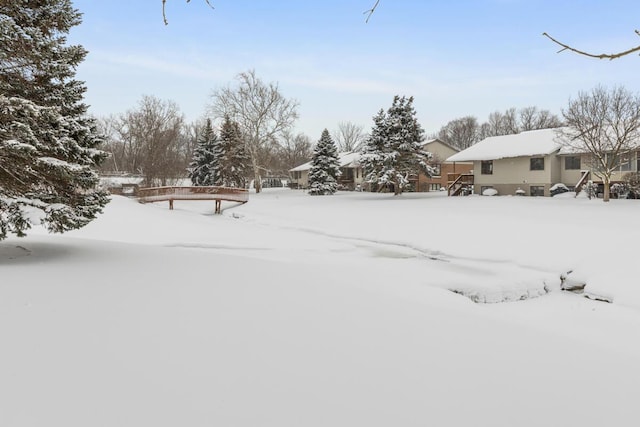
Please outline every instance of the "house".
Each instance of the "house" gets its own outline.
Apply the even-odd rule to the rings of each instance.
[[[447,158],[447,162],[473,162],[473,192],[481,195],[485,189],[493,188],[503,195],[522,193],[533,196],[550,196],[553,184],[562,183],[571,189],[578,191],[587,180],[591,180],[595,183],[601,183],[596,172],[590,168],[589,154],[572,151],[562,144],[561,128],[528,131],[512,135],[489,137],[466,149]],[[638,158],[635,151],[612,177],[612,182],[620,181],[625,173],[638,170]]]
[[[134,175],[123,173],[111,172],[113,173],[104,173],[99,176],[99,183],[100,187],[107,190],[111,194],[117,195],[134,196],[144,180],[144,177],[139,175]]]
[[[338,179],[338,184],[340,189],[350,190],[354,190],[362,185],[363,181],[363,171],[358,162],[360,154],[356,152],[347,152],[345,153],[340,153],[338,159],[341,175]],[[308,188],[309,184],[309,171],[311,168],[311,162],[307,162],[289,170],[291,177],[290,187],[304,189]]]
[[[423,144],[423,149],[433,154],[432,165],[436,171],[435,176],[429,177],[422,173],[416,174],[409,179],[413,189],[423,192],[430,191],[436,191],[446,188],[450,184],[452,173],[456,176],[469,173],[473,167],[473,162],[447,162],[446,158],[460,151],[438,139],[430,139]],[[364,174],[359,162],[360,153],[353,152],[339,154],[340,169],[342,173],[338,180],[340,188],[346,190],[354,190],[364,187]],[[312,162],[308,162],[290,170],[292,188],[308,188],[308,177]]]
[[[442,189],[448,188],[452,181],[460,175],[469,174],[473,168],[473,162],[450,162],[447,159],[460,151],[454,147],[437,138],[426,141],[423,145],[424,150],[431,153],[433,157],[431,165],[435,170],[434,176],[429,177],[421,173],[417,176],[414,186],[415,190],[420,192],[433,191],[438,191]]]

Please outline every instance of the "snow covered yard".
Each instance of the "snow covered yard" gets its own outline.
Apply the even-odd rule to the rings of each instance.
[[[0,356],[0,425],[15,426],[212,426],[424,426],[572,426],[637,426],[640,376],[640,298],[631,243],[638,240],[634,225],[640,211],[640,202],[633,200],[593,201],[572,198],[472,197],[447,198],[440,193],[392,195],[341,192],[328,197],[311,197],[301,191],[271,190],[251,195],[250,203],[213,215],[213,202],[177,202],[171,212],[166,203],[141,205],[124,197],[114,197],[103,215],[84,229],[54,237],[36,229],[26,238],[0,242],[0,334],[4,348]],[[570,270],[586,280],[588,290],[613,297],[612,305],[558,291],[560,274]],[[508,303],[476,304],[451,289],[491,302],[540,296]]]

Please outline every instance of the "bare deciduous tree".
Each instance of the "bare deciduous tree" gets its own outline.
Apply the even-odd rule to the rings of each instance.
[[[358,151],[362,144],[365,140],[367,135],[364,131],[364,127],[353,123],[349,121],[338,122],[337,129],[333,131],[331,135],[335,141],[340,152],[349,152]]]
[[[609,201],[611,176],[614,172],[620,168],[621,164],[630,153],[640,147],[640,97],[621,87],[610,90],[600,86],[595,88],[589,93],[581,92],[575,100],[570,100],[568,107],[562,112],[567,127],[562,133],[564,144],[568,147],[578,152],[589,153],[591,164],[594,173],[603,180],[604,188],[603,201]]]
[[[540,110],[536,107],[528,107],[518,110],[512,107],[504,112],[496,111],[490,114],[488,120],[480,126],[479,133],[479,140],[489,137],[513,134],[525,131],[550,128],[558,127],[562,125],[561,120],[555,115],[546,110]]]
[[[254,70],[241,73],[237,76],[238,85],[234,87],[229,86],[215,90],[212,95],[212,103],[209,108],[214,117],[221,118],[227,116],[239,124],[244,137],[253,172],[256,192],[260,192],[262,187],[261,182],[262,171],[266,169],[265,164],[261,159],[269,156],[272,146],[280,135],[291,128],[298,117],[297,110],[298,105],[297,101],[288,99],[282,96],[276,83],[267,84],[257,77]]]
[[[272,165],[272,170],[282,175],[289,175],[289,170],[297,166],[310,160],[313,154],[312,143],[311,139],[306,135],[302,133],[294,134],[289,131],[283,133],[279,141],[278,153],[275,157],[275,161]]]
[[[466,116],[461,118],[455,119],[449,122],[439,130],[437,137],[448,144],[461,150],[468,148],[479,140],[479,125],[476,117],[470,116]]]
[[[640,45],[615,53],[603,54],[596,54],[575,48],[569,45],[559,41],[548,34],[545,31],[542,35],[548,38],[553,42],[562,47],[562,48],[558,53],[565,51],[569,51],[585,56],[593,58],[602,59],[607,59],[611,60],[620,58],[636,52],[640,52]],[[640,30],[635,30],[636,35],[640,36]]]
[[[553,128],[562,126],[562,121],[548,110],[541,110],[534,106],[531,106],[520,109],[518,113],[519,115],[519,122],[518,126],[520,131],[528,131],[532,130]]]
[[[112,158],[110,164],[115,170],[143,174],[145,178],[145,185],[166,185],[173,180],[185,175],[190,155],[188,151],[188,136],[184,131],[184,118],[175,102],[169,101],[164,101],[152,96],[144,96],[137,107],[123,114],[118,118],[112,117],[102,120],[103,129],[108,130],[108,138],[104,149],[111,153]]]
[[[101,135],[103,135],[103,142],[100,148],[105,152],[109,153],[109,157],[99,166],[99,170],[103,172],[120,172],[123,162],[122,160],[124,156],[123,150],[124,146],[119,143],[119,134],[120,125],[118,117],[112,115],[96,119],[96,125]]]
[[[502,116],[501,124],[501,130],[504,135],[520,133],[520,127],[519,127],[517,110],[513,107],[507,109]]]
[[[499,111],[496,111],[489,114],[487,121],[482,124],[480,128],[480,139],[482,139],[493,136],[498,136],[505,135],[509,134],[504,125],[504,114]]]

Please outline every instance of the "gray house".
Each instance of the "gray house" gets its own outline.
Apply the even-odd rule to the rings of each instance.
[[[474,193],[481,194],[486,188],[493,188],[503,195],[522,193],[533,196],[549,196],[551,187],[557,183],[562,183],[571,189],[579,190],[588,179],[601,184],[597,171],[591,168],[588,154],[572,152],[562,143],[561,128],[529,131],[511,135],[489,137],[466,149],[447,158],[447,162],[473,162],[473,183]],[[619,181],[626,173],[638,171],[638,153],[634,151],[621,161],[620,168],[612,177],[612,182]]]

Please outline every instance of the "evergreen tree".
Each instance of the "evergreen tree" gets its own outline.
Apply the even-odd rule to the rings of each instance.
[[[395,195],[401,194],[409,183],[409,177],[422,172],[432,177],[433,168],[428,164],[433,155],[423,150],[422,145],[424,138],[424,132],[417,120],[415,111],[413,107],[413,97],[408,98],[395,96],[392,105],[385,113],[382,109],[374,118],[374,125],[363,151],[361,161],[365,174],[365,180],[370,183],[376,183],[384,188],[389,185],[393,185]]]
[[[219,160],[219,185],[244,188],[246,183],[246,175],[250,158],[246,150],[242,134],[238,123],[226,116],[220,131],[220,148],[216,156]]]
[[[320,139],[315,147],[311,163],[311,168],[309,172],[309,195],[325,195],[334,194],[337,190],[337,179],[341,173],[339,167],[337,148],[327,129],[322,132]]]
[[[66,33],[81,22],[81,14],[73,8],[69,0],[42,0],[38,1],[0,1],[0,241],[10,233],[23,236],[32,223],[38,221],[51,232],[62,232],[84,226],[99,214],[108,201],[108,194],[96,188],[99,180],[94,168],[107,156],[95,148],[103,141],[96,129],[96,122],[85,115],[88,106],[82,103],[85,83],[74,79],[76,67],[83,61],[87,52],[80,46],[66,46]]]
[[[219,140],[212,126],[210,118],[207,120],[196,143],[189,169],[189,176],[194,186],[210,186],[217,185],[217,169],[216,152],[219,145]]]

